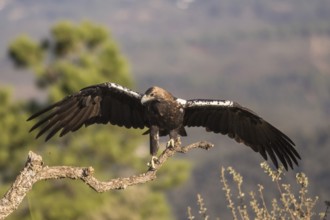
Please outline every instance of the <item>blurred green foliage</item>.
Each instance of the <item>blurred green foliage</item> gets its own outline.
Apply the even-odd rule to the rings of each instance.
[[[4,89],[0,90],[0,100],[2,104],[0,111],[0,125],[3,129],[0,135],[0,176],[1,186],[0,191],[4,193],[24,165],[28,150],[33,150],[42,155],[47,165],[93,166],[96,171],[95,176],[104,180],[111,178],[126,176],[147,170],[146,163],[149,159],[147,144],[143,144],[141,136],[142,131],[130,130],[113,126],[94,125],[87,129],[83,128],[62,138],[55,137],[47,143],[34,139],[35,132],[29,135],[28,131],[34,122],[25,122],[29,115],[54,101],[60,100],[65,96],[89,85],[110,81],[118,83],[125,86],[132,87],[132,81],[128,64],[110,34],[101,26],[88,22],[77,24],[65,21],[57,24],[52,27],[49,39],[44,39],[39,44],[26,36],[19,37],[12,42],[9,48],[9,56],[17,66],[32,69],[35,75],[36,84],[42,93],[46,94],[45,100],[32,100],[21,103],[13,101],[9,91]],[[137,186],[118,192],[112,192],[97,194],[82,183],[69,180],[63,180],[49,181],[38,183],[29,194],[27,199],[9,219],[168,219],[172,216],[165,197],[164,190],[179,184],[188,178],[189,172],[189,163],[177,159],[168,164],[159,172],[159,179],[153,183]]]
[[[17,67],[25,67],[31,65],[33,65],[40,61],[43,57],[43,53],[42,48],[39,47],[39,45],[32,41],[29,37],[25,35],[22,35],[15,40],[15,41],[10,44],[9,49],[9,56],[14,60]]]

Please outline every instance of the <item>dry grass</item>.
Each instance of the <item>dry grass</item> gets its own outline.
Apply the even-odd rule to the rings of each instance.
[[[262,220],[293,219],[291,220],[301,219],[305,220],[319,217],[319,219],[326,220],[328,210],[330,207],[330,201],[325,201],[326,208],[325,212],[316,214],[313,210],[318,200],[318,197],[312,197],[308,195],[308,186],[309,184],[307,176],[303,173],[296,173],[296,180],[299,190],[294,192],[291,185],[283,182],[284,168],[280,167],[278,170],[274,170],[265,162],[260,165],[267,175],[271,178],[277,189],[279,197],[271,199],[271,200],[268,204],[265,200],[264,194],[265,186],[258,184],[257,192],[250,191],[247,195],[242,191],[243,177],[231,167],[221,168],[220,179],[227,203],[233,219],[236,220],[240,219],[245,220],[253,219],[258,220]],[[198,214],[199,212],[200,219],[206,220],[210,219],[202,197],[198,193],[197,202],[199,209]],[[188,220],[197,219],[193,215],[190,207],[188,207]],[[229,180],[234,183],[232,186],[228,184]]]

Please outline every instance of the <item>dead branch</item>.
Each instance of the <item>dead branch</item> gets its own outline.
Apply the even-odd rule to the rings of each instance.
[[[150,169],[143,173],[138,175],[134,175],[129,177],[112,179],[106,182],[97,180],[93,175],[94,171],[92,167],[55,166],[49,167],[44,164],[41,156],[34,153],[35,152],[30,151],[24,168],[17,177],[15,181],[5,195],[0,201],[0,219],[4,219],[14,211],[16,210],[32,187],[37,181],[64,178],[75,179],[79,179],[86,183],[90,187],[97,192],[105,192],[111,190],[115,190],[124,189],[132,185],[141,184],[151,181],[157,178],[156,173],[168,159],[176,153],[185,153],[194,148],[201,148],[207,150],[214,146],[213,144],[205,141],[198,142],[182,147],[180,141],[177,140],[174,147],[169,147],[164,150],[159,157],[154,169]]]

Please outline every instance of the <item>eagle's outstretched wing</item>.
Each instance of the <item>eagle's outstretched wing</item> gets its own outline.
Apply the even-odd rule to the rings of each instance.
[[[44,115],[30,130],[31,131],[41,126],[41,129],[37,135],[37,138],[49,130],[45,140],[49,139],[61,130],[60,137],[71,131],[75,131],[83,125],[87,126],[96,123],[101,123],[105,124],[110,122],[112,124],[129,128],[139,128],[150,127],[146,119],[144,106],[141,103],[141,99],[142,95],[117,84],[113,83],[104,83],[87,87],[72,95],[68,96],[59,102],[55,103],[31,116],[28,120]]]
[[[235,139],[237,142],[241,142],[250,147],[256,152],[259,152],[266,161],[267,159],[267,153],[270,158],[277,169],[278,165],[277,157],[287,170],[288,164],[292,169],[293,163],[297,164],[300,157],[297,151],[295,150],[293,141],[279,130],[247,108],[241,106],[236,102],[221,100],[195,100],[189,100],[184,103],[185,109],[184,126],[203,126],[209,131],[223,134]]]

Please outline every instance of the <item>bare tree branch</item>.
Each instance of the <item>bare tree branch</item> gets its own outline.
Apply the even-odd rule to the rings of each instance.
[[[55,166],[49,167],[44,164],[40,155],[38,155],[31,151],[29,152],[27,161],[24,168],[18,176],[8,191],[0,201],[0,220],[5,218],[18,208],[26,195],[32,188],[35,183],[41,180],[57,179],[61,178],[80,179],[97,192],[105,192],[111,190],[125,189],[129,186],[146,183],[157,178],[156,173],[168,159],[176,153],[185,153],[194,148],[201,148],[207,150],[214,146],[212,143],[203,141],[195,143],[182,147],[181,146],[180,140],[176,140],[175,146],[166,148],[159,157],[154,169],[150,169],[144,173],[138,175],[134,175],[129,177],[112,179],[106,182],[97,180],[93,175],[94,171],[92,167]]]

